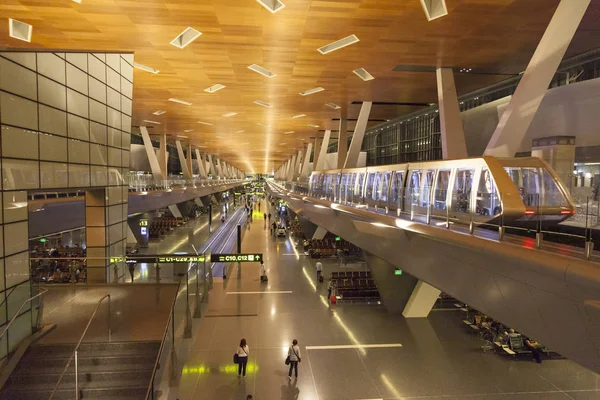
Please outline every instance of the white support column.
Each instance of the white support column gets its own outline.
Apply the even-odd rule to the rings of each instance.
[[[441,292],[436,288],[419,279],[402,313],[405,318],[426,318],[433,307]]]
[[[343,112],[339,122],[338,142],[337,151],[337,169],[343,169],[344,165],[347,155],[348,150],[347,143],[347,116]]]
[[[166,134],[160,134],[160,142],[158,162],[163,176],[167,179],[168,177],[168,159],[167,142],[167,138]]]
[[[176,139],[176,146],[178,153],[181,168],[185,179],[189,180],[193,179],[191,173],[188,168],[187,161],[183,152],[183,149],[180,141]]]
[[[301,150],[299,150],[296,161],[296,165],[295,167],[293,180],[295,180],[300,176],[302,165],[303,155],[303,151]]]
[[[176,204],[175,204],[167,206],[175,218],[183,218],[183,217],[179,209]]]
[[[484,154],[499,157],[514,157],[520,146],[554,75],[588,7],[590,0],[561,0],[521,79],[490,140]]]
[[[207,176],[210,172],[214,177],[216,173],[216,171],[215,173],[212,161],[212,157],[209,153],[206,160],[206,168]]]
[[[314,169],[315,170],[319,171],[324,169],[327,150],[329,143],[331,132],[331,130],[326,130],[321,144],[319,158],[318,156],[318,161]]]
[[[219,178],[224,179],[224,176],[221,164],[221,162],[219,159],[215,159],[215,162],[217,173],[219,177]]]
[[[191,179],[193,179],[193,167],[192,150],[191,143],[188,143],[187,146],[187,156],[186,161],[188,170],[190,174]]]
[[[196,150],[195,148],[196,159],[199,171],[200,176],[204,178],[208,177],[206,172],[202,156],[197,148]]]
[[[314,233],[312,239],[320,240],[324,239],[325,235],[329,232],[327,230],[319,226]]]
[[[436,72],[438,95],[440,120],[442,149],[442,156],[444,160],[449,159],[463,159],[468,158],[466,147],[465,137],[458,101],[452,68],[438,68]]]
[[[160,168],[159,162],[157,157],[148,132],[146,126],[140,126],[140,132],[141,130],[144,145],[151,169],[155,181],[161,181],[166,179],[166,177],[163,173]]]
[[[308,176],[308,168],[312,151],[313,144],[309,142],[308,146],[303,162],[301,170],[301,177],[304,178]]]
[[[314,148],[313,167],[313,171],[317,170],[317,166],[320,153],[323,141],[323,138],[319,137],[317,133],[317,135],[314,141]]]
[[[362,102],[361,109],[356,124],[351,142],[344,165],[344,168],[353,168],[357,167],[358,160],[367,125],[372,104],[372,102]]]
[[[286,176],[286,180],[289,181],[293,181],[294,169],[296,162],[296,155],[293,155],[289,165],[288,171]]]

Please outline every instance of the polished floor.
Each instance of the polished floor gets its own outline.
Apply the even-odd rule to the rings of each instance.
[[[461,311],[433,311],[428,319],[405,320],[400,316],[389,315],[381,305],[340,304],[331,307],[326,300],[326,285],[317,283],[314,262],[299,252],[288,238],[272,238],[261,219],[255,219],[245,234],[242,249],[248,252],[263,252],[269,276],[269,284],[260,284],[257,264],[242,264],[239,273],[234,266],[226,280],[215,282],[205,314],[200,321],[189,346],[190,352],[182,371],[178,400],[215,399],[245,399],[248,393],[256,399],[314,399],[318,400],[357,399],[549,399],[600,399],[600,377],[568,360],[550,360],[539,365],[533,362],[508,360],[491,352],[483,353],[479,339],[463,330]],[[299,341],[302,359],[297,380],[288,381],[284,359],[293,338]],[[239,379],[232,358],[241,337],[248,339],[250,354],[246,379]],[[340,268],[335,262],[325,263],[325,273]]]

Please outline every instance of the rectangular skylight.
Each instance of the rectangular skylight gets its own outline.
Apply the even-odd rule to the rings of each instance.
[[[160,71],[156,69],[137,63],[134,62],[133,67],[139,69],[155,74],[158,74]]]
[[[252,103],[268,108],[272,107],[272,105],[258,100],[257,100]]]
[[[173,45],[178,48],[183,49],[202,34],[202,33],[188,26],[183,32],[169,43]]]
[[[297,114],[299,115],[295,115],[290,118],[294,119],[301,118],[307,116],[304,114]]]
[[[235,132],[236,134],[245,132],[245,130],[240,130]]]
[[[276,76],[276,74],[256,64],[253,64],[247,67],[247,68],[256,72],[268,78],[272,78]]]
[[[221,84],[216,84],[210,87],[205,89],[204,91],[209,93],[213,93],[218,91],[226,87],[227,86],[225,86]]]
[[[192,132],[195,130],[193,129],[188,129],[183,131],[186,133]]]
[[[306,125],[313,128],[319,128],[319,125],[309,124]]]
[[[158,110],[154,112],[151,114],[159,116],[164,114],[167,112],[164,110]]]
[[[355,74],[359,77],[364,81],[366,81],[373,80],[374,78],[372,75],[363,68],[361,68],[359,69],[353,70],[354,75]]]
[[[143,120],[143,122],[145,122],[153,124],[161,124],[160,122],[149,120]]]
[[[224,114],[221,116],[226,117],[231,117],[237,115],[237,113],[235,112],[231,112]]]
[[[334,103],[327,103],[325,104],[328,108],[329,107],[333,109],[340,109],[341,107]]]
[[[174,98],[169,98],[168,101],[169,101],[181,104],[190,106],[192,103],[182,100]]]
[[[312,94],[319,92],[326,90],[325,89],[321,87],[318,87],[311,89],[298,93],[303,96],[304,96]]]
[[[260,4],[273,14],[279,11],[285,7],[285,4],[278,0],[257,0]]]
[[[200,124],[212,126],[214,124],[206,122],[202,121],[199,121],[196,123]]]
[[[317,50],[322,54],[327,54],[331,52],[335,51],[347,46],[359,42],[359,40],[356,35],[353,34],[344,38],[324,46]]]
[[[16,39],[28,42],[31,42],[32,30],[32,25],[10,18],[8,19],[9,25],[9,36]]]
[[[447,8],[444,0],[420,0],[428,21],[430,21],[444,16],[448,14]]]

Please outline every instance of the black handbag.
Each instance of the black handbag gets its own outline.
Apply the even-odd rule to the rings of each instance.
[[[239,357],[237,353],[234,353],[233,357],[233,361],[236,365],[237,364],[239,363]]]
[[[291,363],[290,358],[290,356],[288,355],[285,360],[285,365],[289,365]]]

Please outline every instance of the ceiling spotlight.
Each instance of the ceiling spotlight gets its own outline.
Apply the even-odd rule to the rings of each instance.
[[[226,117],[231,117],[237,115],[237,113],[235,112],[231,112],[224,114],[221,116]]]
[[[257,100],[252,103],[268,108],[272,107],[272,105],[258,100]]]
[[[260,4],[273,14],[279,11],[285,7],[285,6],[281,1],[277,0],[257,0]]]
[[[202,121],[199,121],[196,123],[200,124],[212,126],[214,124],[206,122]]]
[[[225,86],[221,84],[216,84],[212,86],[205,89],[204,90],[205,92],[212,93],[216,92],[226,87],[227,86]]]
[[[351,35],[344,38],[329,44],[318,49],[319,52],[324,55],[355,43],[359,42],[359,39],[355,35]]]
[[[341,107],[334,103],[326,103],[325,105],[330,108],[335,109],[340,109]]]
[[[353,71],[353,73],[357,75],[359,77],[364,81],[366,81],[373,80],[374,78],[372,75],[363,68],[361,68]]]
[[[276,74],[256,64],[253,64],[247,67],[247,68],[256,72],[262,75],[268,77],[266,78],[271,78],[276,76]]]
[[[173,45],[178,48],[183,49],[202,34],[202,33],[188,26],[183,32],[169,43]]]
[[[149,120],[143,120],[143,122],[145,122],[153,124],[161,124],[160,122]]]
[[[168,101],[169,101],[181,104],[190,106],[192,103],[182,100],[174,98],[169,98]]]
[[[326,90],[325,89],[321,87],[318,87],[311,89],[298,93],[303,96],[304,96],[312,94],[319,92]]]

